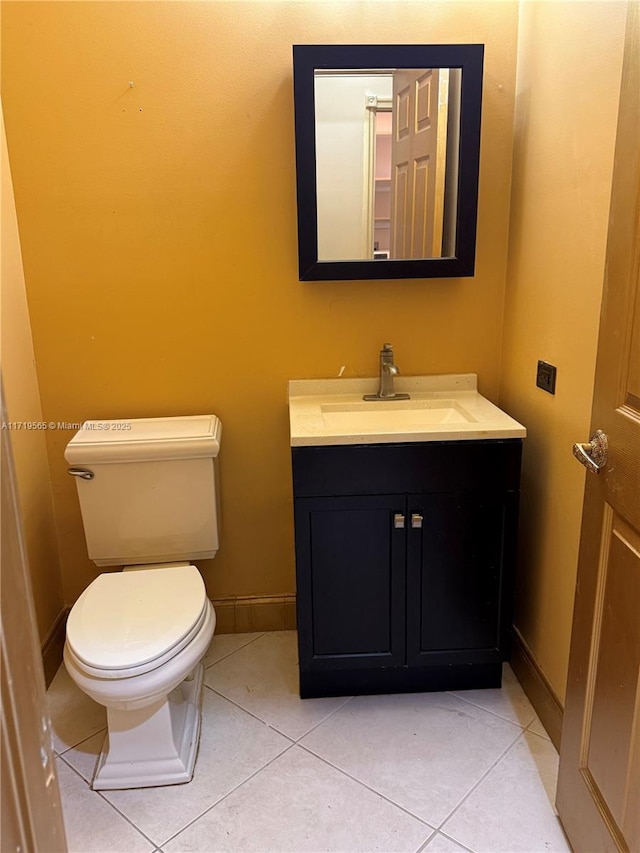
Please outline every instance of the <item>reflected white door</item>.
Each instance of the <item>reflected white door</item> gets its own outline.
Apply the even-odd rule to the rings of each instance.
[[[442,222],[445,144],[440,146],[442,160],[438,160],[439,140],[446,131],[446,116],[440,108],[440,76],[445,72],[437,69],[400,69],[393,74],[392,184],[392,218],[391,257],[398,259],[440,257],[442,253]]]

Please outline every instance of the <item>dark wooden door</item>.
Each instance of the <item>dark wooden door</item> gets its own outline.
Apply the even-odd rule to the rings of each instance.
[[[404,496],[381,496],[297,499],[295,503],[298,623],[301,668],[372,667],[404,665],[405,656],[404,627],[406,544],[403,524],[406,500]]]

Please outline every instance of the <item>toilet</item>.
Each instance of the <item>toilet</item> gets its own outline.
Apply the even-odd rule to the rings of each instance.
[[[64,456],[76,481],[89,557],[100,567],[118,567],[122,570],[101,573],[74,603],[67,621],[64,663],[71,677],[84,692],[107,709],[108,730],[92,784],[95,790],[149,787],[185,783],[192,779],[200,734],[203,669],[201,661],[208,648],[215,629],[215,613],[198,568],[190,561],[215,557],[219,542],[219,506],[217,482],[217,458],[220,450],[221,424],[216,416],[206,415],[114,421],[87,421],[68,443]]]

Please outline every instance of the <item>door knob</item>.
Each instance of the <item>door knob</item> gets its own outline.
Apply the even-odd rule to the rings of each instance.
[[[400,513],[395,513],[393,518],[394,524],[394,528],[399,529],[403,529],[405,526],[405,518],[404,514]]]
[[[606,434],[600,430],[596,430],[589,443],[577,443],[573,445],[573,455],[590,471],[597,474],[606,465],[607,459],[608,440]]]

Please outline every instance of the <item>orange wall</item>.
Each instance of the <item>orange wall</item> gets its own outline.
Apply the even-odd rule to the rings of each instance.
[[[27,424],[37,424],[43,420],[26,295],[11,175],[7,154],[4,124],[1,120],[1,179],[2,186],[1,231],[2,323],[2,381],[8,423],[26,426],[9,430],[15,471],[23,537],[33,593],[38,632],[41,643],[45,641],[63,611],[62,587],[45,431],[26,428]]]
[[[529,428],[524,450],[520,538],[520,575],[516,598],[516,626],[562,702],[565,690],[585,474],[570,452],[574,441],[588,441],[607,229],[627,3],[606,2],[524,2],[520,16],[511,227],[500,404]],[[556,393],[554,397],[534,386],[538,358],[558,366]]]
[[[287,2],[3,2],[3,97],[44,417],[54,421],[214,412],[224,421],[221,468],[224,521],[221,549],[215,561],[203,567],[210,595],[281,593],[295,590],[286,389],[288,378],[335,376],[343,364],[347,375],[375,375],[380,343],[390,340],[403,373],[478,372],[483,393],[497,398],[507,247],[518,4],[509,2]],[[474,279],[394,282],[300,283],[297,274],[291,44],[390,42],[484,42],[486,46],[477,272]],[[87,559],[74,484],[64,471],[63,451],[70,432],[47,432],[67,604],[72,602],[98,571]]]

